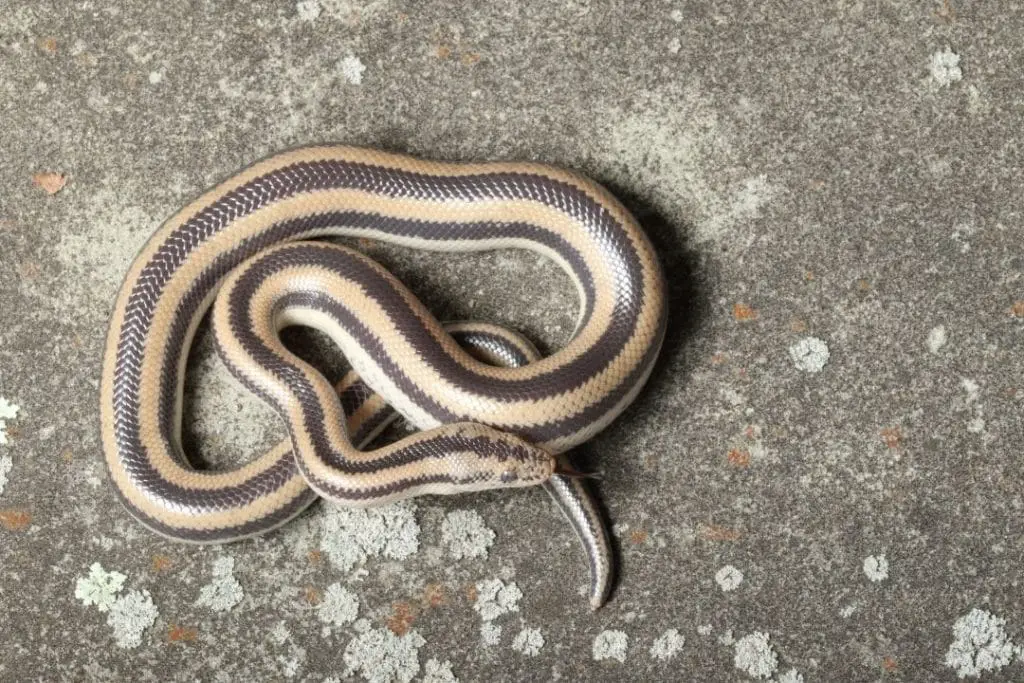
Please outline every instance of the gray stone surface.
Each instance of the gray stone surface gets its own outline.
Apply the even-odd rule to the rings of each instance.
[[[28,2],[0,3],[0,396],[21,407],[0,450],[0,680],[320,681],[344,675],[349,656],[398,655],[369,641],[403,631],[407,674],[447,660],[459,680],[746,680],[752,670],[795,681],[951,680],[974,669],[989,681],[1023,679],[1024,609],[1021,596],[1024,279],[1021,116],[1022,18],[996,3],[867,2],[413,3],[393,0],[220,3]],[[332,141],[374,146],[442,159],[537,159],[576,169],[606,183],[640,215],[663,256],[673,295],[669,342],[651,384],[627,413],[585,449],[619,538],[621,580],[609,605],[592,615],[581,595],[586,569],[571,531],[540,490],[417,501],[418,551],[402,559],[374,555],[347,571],[338,559],[337,519],[318,506],[299,521],[262,539],[221,547],[188,547],[161,540],[129,520],[109,485],[100,453],[97,388],[108,310],[133,253],[164,218],[222,177],[267,154],[296,145]],[[471,317],[513,324],[550,349],[564,342],[573,327],[575,301],[567,279],[545,261],[514,253],[448,256],[372,247],[441,317]],[[284,434],[272,414],[239,391],[203,338],[192,364],[185,440],[212,467],[243,461]],[[496,535],[487,557],[452,558],[441,537],[446,512],[475,509]],[[97,563],[126,577],[109,613],[76,598],[76,584]],[[494,579],[517,585],[523,598],[486,626],[471,600],[475,584]],[[332,373],[341,362],[311,333],[292,340]],[[670,628],[686,639],[673,660],[655,659],[651,645]],[[67,186],[51,196],[32,181],[42,172],[66,174]],[[594,645],[619,643],[627,635],[622,659],[594,659]],[[346,623],[354,594],[362,622]]]

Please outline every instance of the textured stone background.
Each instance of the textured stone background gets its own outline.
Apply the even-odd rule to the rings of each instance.
[[[325,680],[345,673],[344,653],[362,630],[404,634],[419,664],[446,659],[460,680],[747,680],[734,660],[756,632],[767,634],[776,680],[952,680],[975,665],[987,680],[1023,679],[1024,603],[1021,596],[1024,279],[1021,116],[1024,20],[992,3],[794,2],[428,3],[374,0],[125,3],[4,1],[0,18],[0,396],[19,406],[0,460],[0,680]],[[224,176],[275,150],[330,141],[376,146],[441,159],[537,159],[580,170],[607,184],[638,213],[659,248],[672,284],[672,325],[661,365],[637,404],[584,451],[605,476],[598,489],[619,532],[621,580],[609,606],[591,615],[580,595],[586,569],[571,531],[540,490],[418,501],[419,552],[401,561],[377,556],[346,572],[325,555],[331,518],[321,506],[264,539],[223,547],[187,547],[160,540],[132,522],[116,501],[102,466],[96,393],[107,317],[119,280],[142,241],[172,212]],[[442,257],[374,246],[375,253],[442,317],[471,317],[513,324],[550,349],[565,341],[575,317],[569,280],[545,261],[518,253]],[[185,440],[213,467],[242,461],[283,435],[273,415],[241,392],[201,340],[193,364]],[[120,596],[150,597],[159,614],[136,647],[121,647],[105,613],[74,598],[76,583],[96,562],[127,577]],[[453,559],[441,539],[441,522],[454,509],[476,509],[497,536],[487,558]],[[495,577],[518,585],[518,609],[493,621],[503,629],[498,645],[484,647],[472,586]],[[333,583],[356,594],[362,622],[324,630],[322,600]],[[788,349],[809,336],[824,341],[831,355],[819,373],[801,370]],[[234,578],[220,588],[242,600],[220,613],[199,598],[232,557]],[[593,658],[594,641],[606,629],[627,634],[624,662]],[[651,643],[671,627],[686,638],[674,660],[652,658]],[[522,627],[539,629],[546,643],[533,658],[511,647]],[[292,339],[329,370],[340,362],[310,333]],[[714,577],[727,564],[743,573],[742,583],[725,592]],[[39,184],[47,172],[66,175],[66,186],[51,196]],[[957,73],[932,62],[948,49],[960,57]],[[888,572],[865,572],[864,561],[884,555]],[[970,632],[988,641],[956,646]]]

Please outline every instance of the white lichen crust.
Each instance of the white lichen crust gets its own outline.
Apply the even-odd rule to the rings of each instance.
[[[100,612],[107,612],[113,605],[117,596],[127,579],[126,575],[116,571],[106,572],[100,563],[96,562],[91,565],[89,575],[77,579],[75,591],[75,597],[81,601],[85,606],[95,605]]]
[[[390,683],[395,680],[401,683],[409,683],[419,672],[418,650],[425,644],[425,640],[416,630],[411,630],[402,636],[397,636],[389,629],[374,629],[361,634],[348,643],[343,655],[346,668],[343,677],[349,677],[359,672],[368,683]]]
[[[739,639],[735,644],[734,666],[738,669],[755,679],[769,679],[777,669],[778,661],[777,655],[769,642],[769,634],[762,632],[755,632]]]
[[[545,641],[539,629],[535,628],[523,628],[513,641],[512,648],[526,656],[532,657],[537,656],[544,645]]]
[[[477,596],[474,607],[484,621],[491,621],[506,613],[519,610],[518,603],[523,596],[522,592],[513,581],[506,585],[501,579],[482,580],[476,584]]]
[[[626,633],[618,630],[605,630],[598,634],[593,641],[592,650],[593,660],[598,661],[608,659],[615,659],[621,663],[625,663],[628,645],[628,637]]]
[[[1005,631],[1006,620],[981,609],[975,608],[955,622],[953,628],[954,639],[945,656],[945,663],[947,667],[955,669],[959,678],[977,677],[985,672],[998,670],[1011,663],[1016,649],[1014,644]]]
[[[477,512],[473,510],[454,510],[446,515],[441,527],[442,541],[448,548],[450,556],[457,560],[468,558],[485,558],[495,539],[495,532],[487,527],[483,517]]]
[[[649,652],[652,658],[661,661],[666,661],[675,657],[682,649],[685,643],[685,637],[675,628],[667,630],[655,640]]]
[[[127,649],[137,648],[141,643],[143,633],[154,624],[158,616],[158,609],[154,604],[148,591],[139,591],[133,590],[115,601],[107,617],[107,624],[113,628],[115,640],[120,648]]]
[[[220,557],[213,563],[213,580],[201,588],[199,597],[195,603],[200,606],[205,606],[217,612],[228,611],[238,604],[245,596],[241,585],[233,575],[234,557]]]
[[[323,599],[318,608],[318,616],[322,622],[335,626],[343,626],[354,622],[358,616],[359,606],[359,601],[357,596],[339,583],[334,583],[326,589]]]

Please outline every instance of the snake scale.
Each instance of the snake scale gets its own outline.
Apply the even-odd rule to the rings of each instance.
[[[580,175],[539,163],[441,163],[357,147],[322,146],[287,151],[253,164],[192,202],[163,224],[139,252],[125,277],[111,317],[101,381],[101,426],[107,466],[119,497],[133,516],[159,534],[187,542],[225,542],[266,532],[290,520],[319,496],[346,506],[372,506],[413,496],[544,485],[568,516],[587,551],[591,573],[590,603],[596,608],[606,600],[613,568],[607,534],[593,499],[565,461],[564,454],[602,430],[632,402],[648,378],[664,338],[666,322],[665,281],[653,247],[632,215],[603,187]],[[390,273],[360,252],[317,238],[335,236],[366,238],[424,250],[462,252],[511,248],[532,250],[553,260],[570,276],[581,305],[576,330],[564,347],[543,358],[520,335],[486,323],[442,324]],[[210,308],[215,345],[225,364],[245,386],[273,407],[288,425],[288,440],[232,470],[195,470],[184,455],[180,439],[185,365],[198,324]],[[291,325],[311,326],[331,336],[353,370],[337,387],[283,346],[278,332]],[[396,413],[420,430],[393,443],[365,450]]]

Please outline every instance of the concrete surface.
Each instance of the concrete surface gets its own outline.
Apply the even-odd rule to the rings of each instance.
[[[746,680],[759,674],[779,681],[1012,680],[1024,680],[1022,570],[1024,343],[1022,18],[995,3],[777,2],[500,3],[325,0],[237,2],[5,2],[0,5],[0,389],[8,443],[0,445],[0,680],[337,681],[347,672],[463,680]],[[598,488],[619,535],[621,580],[609,606],[592,615],[584,605],[585,566],[572,532],[540,490],[421,501],[392,518],[343,518],[320,507],[262,540],[221,547],[187,547],[164,541],[132,523],[115,499],[101,461],[96,388],[109,307],[134,251],[164,218],[222,177],[273,151],[328,140],[376,146],[442,159],[537,159],[583,171],[608,185],[643,218],[673,282],[671,334],[656,376],[632,409],[585,449],[588,462],[606,473]],[[565,341],[576,313],[569,281],[547,263],[518,253],[447,257],[372,247],[442,317],[475,317],[513,324],[550,349]],[[244,395],[202,342],[194,357],[186,440],[210,467],[242,461],[283,435],[272,414]],[[495,536],[487,556],[456,559],[441,530],[457,510],[475,510]],[[312,333],[291,340],[331,372],[341,363]],[[343,531],[375,525],[380,543],[351,558]],[[45,172],[65,175],[64,188],[47,193]],[[467,548],[484,549],[487,533],[477,526]]]

